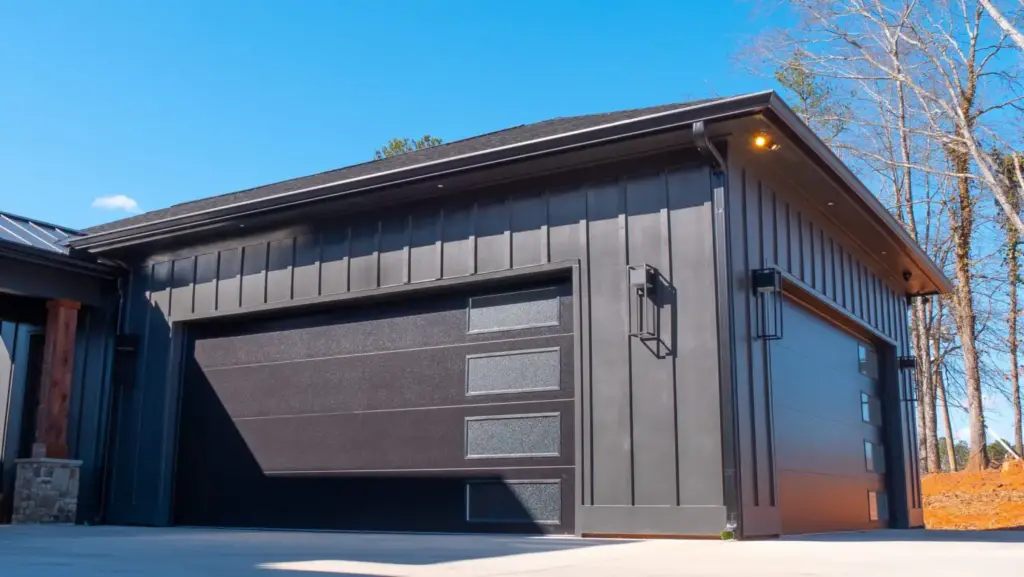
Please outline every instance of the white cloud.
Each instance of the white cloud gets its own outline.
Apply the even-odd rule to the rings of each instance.
[[[98,197],[92,202],[92,207],[107,210],[119,210],[134,213],[141,212],[137,202],[132,198],[122,194]]]

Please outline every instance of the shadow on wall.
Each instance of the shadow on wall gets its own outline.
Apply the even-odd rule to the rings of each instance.
[[[551,525],[533,522],[532,515],[502,478],[489,473],[484,476],[467,477],[472,474],[453,470],[429,475],[418,473],[350,473],[340,476],[327,473],[300,476],[266,475],[197,362],[188,354],[176,468],[173,522],[178,525],[376,531],[466,532],[509,532],[534,535],[550,532]],[[467,480],[487,488],[477,496],[486,502],[488,521],[467,522],[475,508],[468,505]]]

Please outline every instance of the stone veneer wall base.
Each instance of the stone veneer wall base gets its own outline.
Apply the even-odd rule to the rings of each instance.
[[[12,523],[17,524],[70,524],[75,522],[77,510],[81,461],[49,458],[16,459],[16,477],[14,493]]]

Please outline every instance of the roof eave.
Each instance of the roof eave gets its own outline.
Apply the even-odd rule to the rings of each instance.
[[[94,234],[71,241],[70,246],[95,252],[144,243],[151,239],[184,234],[197,227],[231,219],[324,199],[459,173],[525,159],[638,136],[648,133],[686,126],[700,120],[711,120],[745,115],[761,111],[770,105],[775,93],[766,91],[701,104],[498,148],[353,179],[335,182],[272,196]]]
[[[41,265],[61,270],[103,278],[113,279],[124,273],[123,268],[110,264],[83,260],[74,256],[29,246],[16,245],[12,243],[0,243],[0,256]]]
[[[927,276],[935,288],[934,293],[948,293],[954,290],[953,284],[936,264],[910,236],[904,228],[849,168],[777,95],[773,93],[768,108],[773,116],[770,120],[780,123],[804,143],[819,162],[841,182],[874,217],[881,221],[885,228],[894,234],[896,239],[910,258]]]

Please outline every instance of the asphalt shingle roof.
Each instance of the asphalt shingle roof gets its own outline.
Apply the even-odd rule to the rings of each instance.
[[[85,229],[85,234],[94,234],[162,220],[331,183],[415,166],[499,148],[646,116],[713,102],[719,97],[636,109],[571,117],[562,117],[514,127],[384,159],[354,165],[316,174],[179,204]]]

